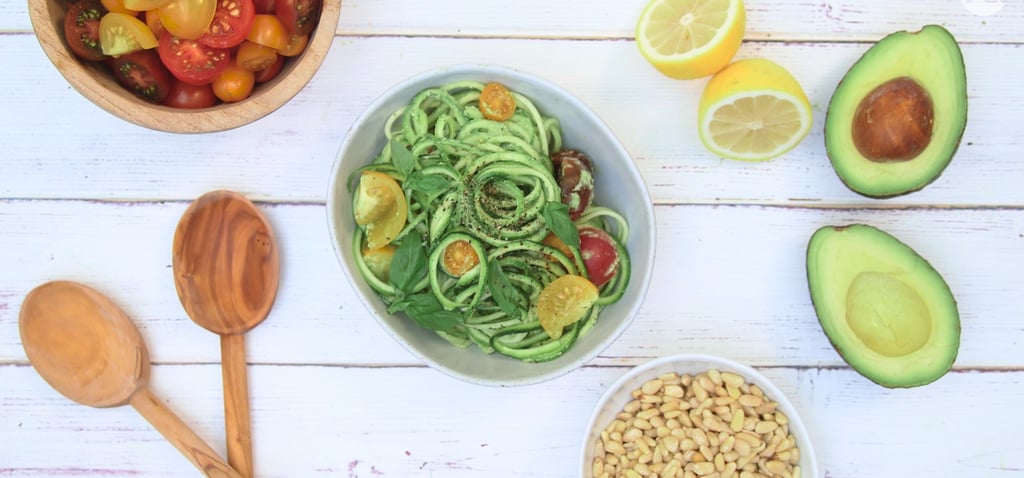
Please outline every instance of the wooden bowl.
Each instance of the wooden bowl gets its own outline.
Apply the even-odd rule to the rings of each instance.
[[[323,0],[323,9],[318,25],[312,34],[306,49],[300,56],[288,59],[281,73],[271,81],[257,86],[250,97],[237,103],[224,103],[208,108],[191,110],[153,104],[139,98],[118,84],[103,64],[98,62],[85,62],[71,53],[64,39],[63,24],[67,0],[28,0],[28,10],[35,33],[42,48],[55,67],[78,92],[104,110],[131,123],[156,130],[179,133],[200,133],[222,131],[241,126],[262,118],[282,106],[299,92],[315,74],[329,50],[335,34],[339,18],[341,0]]]

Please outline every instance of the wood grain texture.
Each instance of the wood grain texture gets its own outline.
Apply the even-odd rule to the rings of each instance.
[[[336,35],[316,77],[282,108],[248,126],[209,135],[178,135],[153,131],[117,119],[76,93],[43,53],[32,29],[26,1],[0,3],[0,46],[12,65],[0,83],[0,149],[0,428],[0,476],[104,477],[119,476],[192,477],[197,471],[140,416],[125,407],[99,410],[78,405],[55,392],[27,362],[15,325],[22,300],[33,286],[52,279],[83,280],[113,299],[136,321],[154,362],[150,386],[219,456],[227,455],[219,337],[191,323],[175,294],[170,252],[175,225],[192,199],[215,188],[231,189],[257,201],[276,231],[282,261],[280,290],[268,320],[246,335],[254,470],[264,477],[574,477],[585,423],[602,392],[629,367],[653,358],[685,351],[723,355],[761,369],[793,401],[810,429],[825,477],[1024,476],[1023,415],[1014,412],[1024,398],[1024,342],[1020,293],[1024,286],[1024,164],[1021,160],[1024,90],[1016,80],[1024,71],[1024,2],[1004,2],[999,13],[983,17],[968,9],[982,0],[931,2],[864,0],[797,2],[747,0],[748,32],[737,58],[769,57],[792,71],[811,99],[815,121],[811,134],[793,153],[763,164],[723,161],[706,152],[695,135],[696,105],[706,80],[676,81],[665,78],[643,61],[633,41],[633,27],[645,0],[612,1],[484,1],[344,0]],[[468,62],[495,62],[542,76],[571,91],[599,114],[631,152],[655,200],[658,240],[653,285],[639,314],[623,335],[587,366],[551,382],[511,389],[471,386],[421,365],[371,319],[335,260],[326,229],[327,174],[351,122],[382,92],[410,75],[441,66]],[[968,72],[969,122],[958,153],[944,175],[924,190],[892,201],[867,200],[841,185],[824,154],[822,122],[831,95],[846,69],[876,40],[890,32],[942,23],[960,40]],[[962,324],[961,347],[953,371],[931,385],[909,390],[885,390],[853,372],[829,345],[814,316],[804,278],[805,244],[816,227],[861,221],[884,229],[913,247],[942,273],[958,300]]]
[[[263,477],[391,476],[428,477],[573,477],[583,438],[583,430],[603,389],[627,370],[621,367],[585,367],[555,381],[523,388],[505,389],[470,385],[421,367],[374,368],[301,366],[257,366],[252,373],[254,427],[276,431],[263,434],[255,444],[255,466]],[[1004,431],[1024,427],[1022,415],[1009,413],[994,421],[992,409],[1009,410],[1021,399],[1024,373],[954,372],[925,388],[887,391],[846,369],[758,368],[787,395],[806,422],[826,477],[885,476],[919,478],[941,476],[1015,477],[1024,470],[1024,447]],[[129,475],[180,477],[196,476],[194,470],[135,415],[114,410],[90,410],[84,414],[53,397],[29,367],[0,366],[0,380],[7,385],[1,404],[7,416],[0,427],[10,444],[0,450],[0,476],[80,476],[95,477]],[[154,367],[154,387],[213,442],[221,441],[217,365],[175,365]],[[979,401],[968,390],[1003,390]],[[35,457],[47,450],[52,459],[44,464]]]
[[[37,57],[31,36],[6,38],[17,57],[26,58],[27,76],[0,76],[0,101],[20,113],[0,116],[0,128],[34,130],[32,141],[21,141],[15,136],[0,137],[9,174],[0,177],[0,196],[18,198],[191,199],[217,186],[238,191],[255,200],[323,202],[327,191],[326,174],[351,123],[376,96],[408,76],[443,65],[494,60],[493,51],[503,51],[501,63],[542,76],[570,90],[600,115],[633,155],[657,204],[697,203],[841,205],[888,207],[895,205],[1024,205],[1024,162],[1012,160],[1023,146],[1014,125],[1024,123],[1024,110],[1005,106],[1024,102],[1024,90],[1004,80],[1024,61],[1024,50],[1017,45],[964,45],[968,71],[969,121],[959,151],[941,178],[919,193],[887,201],[868,200],[846,189],[833,171],[824,151],[823,119],[830,96],[847,68],[867,49],[864,45],[752,43],[742,45],[739,57],[768,57],[791,69],[811,99],[815,123],[809,136],[792,152],[771,162],[752,164],[719,159],[704,149],[696,133],[696,108],[705,80],[682,82],[663,77],[647,65],[630,42],[384,38],[337,39],[318,76],[286,106],[252,125],[221,133],[185,137],[151,131],[128,124],[96,108],[68,88],[45,59]],[[48,93],[40,97],[19,94],[23,81],[36,82]],[[141,156],[133,145],[160,141],[173,146],[147,149]],[[397,55],[402,61],[382,63],[377,69],[364,67]]]

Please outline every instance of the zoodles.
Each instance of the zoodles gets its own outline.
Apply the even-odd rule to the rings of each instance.
[[[602,308],[621,299],[630,277],[630,260],[624,247],[630,231],[626,219],[613,209],[590,204],[593,188],[589,169],[571,185],[558,159],[563,151],[561,126],[557,119],[543,115],[528,97],[500,86],[505,108],[511,103],[515,111],[496,120],[488,101],[496,93],[489,89],[482,101],[481,92],[496,85],[472,81],[460,81],[420,91],[408,104],[394,112],[383,125],[387,143],[374,160],[348,178],[355,210],[364,210],[351,246],[361,275],[388,307],[388,313],[402,313],[462,349],[474,344],[486,353],[496,352],[531,363],[556,359],[595,324]],[[588,250],[582,249],[578,227],[596,227],[607,232],[615,260],[612,279],[600,286],[594,300],[582,304],[587,308],[554,334],[543,328],[537,305],[539,295],[557,278],[567,275],[588,279]],[[389,176],[402,190],[383,199],[354,187],[367,174]],[[401,221],[386,246],[367,249],[368,232],[379,225],[370,221]]]

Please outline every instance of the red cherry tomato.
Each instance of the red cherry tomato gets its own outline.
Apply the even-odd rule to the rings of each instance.
[[[211,47],[197,41],[179,38],[172,35],[168,32],[164,32],[160,38],[158,49],[160,58],[174,76],[180,80],[195,85],[202,85],[210,82],[226,68],[232,61],[228,50]]]
[[[577,220],[592,203],[594,194],[594,185],[593,172],[590,160],[585,154],[575,150],[562,150],[552,155],[552,160],[556,169],[555,173],[561,189],[561,201],[569,207],[569,215],[572,220]]]
[[[67,44],[75,55],[85,60],[96,61],[104,59],[108,57],[103,54],[100,43],[100,30],[99,26],[101,19],[107,12],[106,8],[97,0],[81,0],[68,8],[64,18],[64,33]]]
[[[263,69],[255,72],[255,83],[264,83],[272,80],[282,71],[285,57],[278,55],[278,56],[274,63]]]
[[[210,84],[202,85],[192,85],[179,80],[174,80],[164,104],[172,107],[190,109],[194,109],[210,107],[215,105],[219,102],[214,94]]]
[[[163,103],[166,98],[173,83],[173,79],[155,51],[151,50],[141,50],[110,59],[109,63],[116,81],[125,88],[141,98],[152,103]]]
[[[255,14],[255,9],[252,0],[218,0],[217,7],[212,21],[204,34],[198,40],[209,46],[217,48],[228,48],[236,46],[244,41],[252,25]]]
[[[595,286],[600,287],[613,278],[618,271],[620,260],[616,241],[607,231],[591,226],[585,226],[579,228],[581,254],[590,280]]]
[[[285,27],[291,34],[304,35],[311,33],[319,20],[322,8],[322,4],[321,0],[275,0],[275,15],[280,18]]]
[[[258,14],[274,14],[275,8],[275,0],[253,0],[255,12]]]

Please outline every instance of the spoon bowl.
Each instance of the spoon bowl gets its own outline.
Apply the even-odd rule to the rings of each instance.
[[[244,334],[267,317],[275,299],[280,275],[280,262],[272,230],[269,223],[252,202],[236,192],[220,190],[204,194],[194,201],[182,216],[175,231],[172,259],[176,289],[181,303],[189,316],[195,323],[221,336],[222,374],[224,386],[225,422],[229,463],[245,477],[253,477],[252,454]]]
[[[168,408],[149,389],[150,365],[147,347],[139,331],[124,311],[104,295],[82,284],[69,281],[52,281],[36,287],[24,299],[19,316],[19,329],[23,346],[32,365],[47,383],[69,399],[88,406],[104,408],[130,404],[141,414],[201,471],[207,476],[236,477],[241,476],[220,458],[217,453]]]

